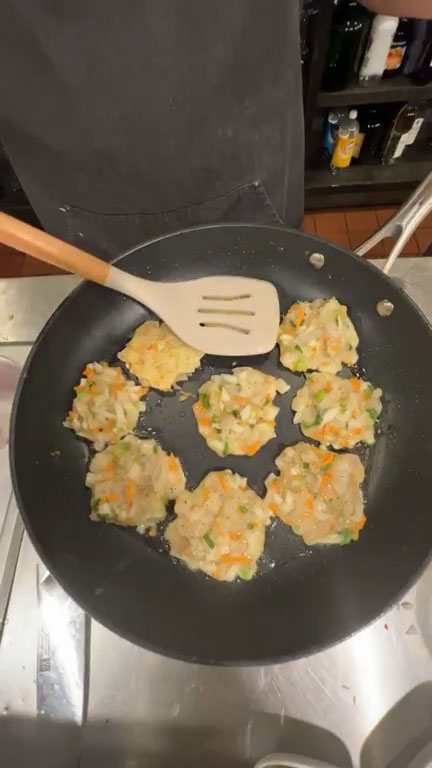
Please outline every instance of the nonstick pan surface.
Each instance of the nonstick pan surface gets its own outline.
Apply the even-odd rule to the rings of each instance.
[[[384,406],[375,447],[358,451],[366,467],[365,491],[367,522],[358,542],[345,546],[308,546],[279,520],[272,523],[257,577],[248,582],[219,583],[170,559],[162,537],[154,540],[131,530],[89,521],[89,493],[84,484],[89,451],[87,444],[61,425],[72,399],[72,389],[87,361],[104,359],[112,362],[137,326],[150,316],[144,307],[127,298],[93,284],[83,283],[60,307],[42,331],[25,366],[14,405],[11,440],[11,462],[15,494],[29,534],[45,564],[68,593],[98,621],[133,642],[168,656],[207,663],[242,664],[264,663],[306,655],[351,634],[383,612],[409,585],[429,559],[432,542],[431,484],[432,470],[432,332],[421,312],[393,282],[364,260],[323,240],[284,228],[252,225],[222,225],[185,231],[139,246],[118,259],[117,264],[132,273],[155,280],[179,280],[217,273],[245,274],[273,281],[278,290],[283,313],[294,301],[336,296],[349,310],[360,337],[360,372],[384,390]],[[182,388],[194,392],[212,373],[229,370],[234,363],[255,366],[283,378],[292,386],[289,394],[278,398],[277,436],[252,457],[219,457],[209,450],[197,430],[191,407],[193,400],[151,391],[138,433],[156,437],[166,450],[174,452],[182,461],[190,489],[209,471],[228,467],[246,476],[252,488],[262,495],[265,480],[282,448],[305,438],[293,423],[291,400],[305,379],[282,368],[276,348],[268,355],[237,360],[209,357]],[[396,306],[390,318],[380,318],[375,304],[385,297]],[[309,264],[308,255],[317,250],[326,256],[323,268],[317,271]]]

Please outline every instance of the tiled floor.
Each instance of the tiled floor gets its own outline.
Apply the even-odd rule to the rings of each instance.
[[[310,212],[305,214],[303,226],[304,231],[319,235],[348,249],[354,249],[376,231],[395,212],[394,208],[373,209],[365,208]],[[62,274],[61,270],[0,244],[0,277],[21,277],[39,275]],[[425,218],[420,227],[407,243],[403,251],[403,255],[424,255],[427,251],[432,252],[432,213]],[[392,243],[391,238],[386,238],[369,252],[368,257],[385,257],[390,251]]]
[[[386,208],[378,209],[361,208],[342,211],[328,211],[310,212],[305,215],[304,224],[305,231],[317,234],[344,247],[354,250],[357,246],[378,230],[389,218],[395,212],[396,208]],[[432,214],[428,214],[416,232],[405,245],[402,255],[411,256],[424,254],[432,247]],[[385,238],[369,252],[368,257],[384,257],[389,254],[393,242],[392,238]]]

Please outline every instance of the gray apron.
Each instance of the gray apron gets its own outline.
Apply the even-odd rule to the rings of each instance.
[[[0,139],[44,228],[65,239],[107,258],[147,239],[188,226],[225,221],[300,224],[303,211],[303,129],[299,40],[299,0],[67,0],[2,0],[0,11]]]

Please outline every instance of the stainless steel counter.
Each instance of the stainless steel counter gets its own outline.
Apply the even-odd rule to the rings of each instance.
[[[0,766],[7,768],[77,768],[93,768],[102,764],[106,768],[246,768],[267,753],[287,751],[326,761],[340,767],[351,766],[366,768],[432,767],[432,565],[394,608],[367,628],[329,650],[295,662],[260,668],[210,668],[169,660],[129,644],[93,621],[86,621],[69,599],[50,581],[24,533],[0,645]],[[22,363],[43,322],[78,281],[74,277],[59,277],[0,280],[0,353]],[[400,260],[393,271],[426,314],[432,319],[432,258]]]

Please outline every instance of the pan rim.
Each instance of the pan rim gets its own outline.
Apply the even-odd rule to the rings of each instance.
[[[132,633],[124,632],[100,615],[97,608],[87,600],[76,595],[75,588],[70,588],[68,578],[59,573],[59,569],[51,566],[49,556],[43,553],[24,507],[19,489],[15,464],[15,451],[16,421],[19,400],[29,368],[45,335],[61,311],[86,285],[89,281],[83,280],[59,305],[39,333],[33,344],[23,367],[14,398],[10,419],[9,462],[13,489],[18,508],[25,524],[26,531],[37,554],[60,585],[72,598],[80,608],[105,627],[124,639],[147,650],[176,660],[208,666],[239,667],[266,666],[305,658],[332,647],[344,640],[349,639],[384,616],[417,581],[432,560],[432,547],[413,575],[386,606],[373,617],[361,623],[350,633],[338,632],[328,641],[311,643],[302,651],[292,653],[246,659],[238,658],[212,658],[183,653],[175,653],[169,648],[163,648],[143,640]],[[401,295],[421,318],[432,337],[432,325],[421,309],[400,285],[369,261],[353,252],[316,235],[305,233],[290,227],[239,222],[204,225],[180,230],[157,237],[139,244],[116,256],[110,263],[116,263],[125,257],[152,244],[179,235],[202,230],[232,228],[258,228],[276,232],[285,231],[295,234],[305,241],[311,241],[319,243],[350,256],[371,270],[379,273],[382,279]]]

